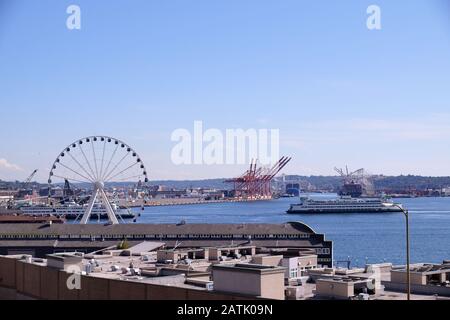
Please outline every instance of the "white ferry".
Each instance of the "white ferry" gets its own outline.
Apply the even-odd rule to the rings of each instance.
[[[47,205],[24,205],[19,208],[24,215],[37,216],[56,216],[64,218],[68,220],[78,219],[77,218],[81,219],[86,209],[86,206],[81,205],[74,203],[68,203],[70,204],[59,205],[54,207]],[[113,209],[116,213],[116,217],[125,219],[134,218],[135,214],[129,209],[120,207],[115,204],[112,204]],[[91,219],[98,219],[100,215],[100,219],[107,219],[107,213],[105,208],[99,204],[95,204],[92,210]]]
[[[308,197],[300,197],[300,203],[291,205],[287,213],[291,214],[298,213],[377,213],[400,212],[403,210],[402,205],[395,203],[390,200],[383,198],[353,198],[349,196],[343,196],[339,198],[330,200],[314,200]]]

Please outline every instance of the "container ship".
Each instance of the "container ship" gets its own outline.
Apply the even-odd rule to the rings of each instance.
[[[378,198],[353,198],[349,196],[342,196],[338,198],[330,200],[315,200],[308,197],[300,197],[300,203],[291,205],[287,213],[291,214],[300,213],[376,213],[382,213],[401,212],[403,208],[401,204],[395,203],[388,199],[382,197]]]

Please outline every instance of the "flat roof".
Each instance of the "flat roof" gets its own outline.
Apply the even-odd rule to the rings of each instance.
[[[317,282],[315,283],[320,282],[341,283],[349,283],[353,284],[362,283],[366,283],[370,281],[372,281],[372,279],[368,278],[362,278],[356,277],[358,278],[346,277],[340,277],[332,276],[334,277],[320,278],[315,281]]]
[[[188,223],[184,224],[120,224],[113,225],[91,224],[54,224],[50,225],[28,224],[19,224],[10,223],[2,224],[0,231],[0,235],[21,234],[52,234],[56,235],[75,234],[95,235],[136,234],[194,234],[198,235],[205,234],[236,234],[241,235],[252,234],[256,235],[261,234],[316,234],[309,226],[300,222],[289,222],[282,224],[192,224]]]
[[[136,254],[140,253],[153,251],[160,248],[164,246],[166,244],[163,242],[143,241],[138,244],[134,245],[124,251],[130,251],[132,254]]]
[[[433,274],[438,274],[444,272],[450,272],[450,265],[448,264],[431,264],[425,263],[427,264],[421,264],[413,266],[410,267],[410,271],[411,273],[415,273],[428,274],[428,275]],[[394,272],[406,272],[406,268],[401,268],[403,269],[394,269],[390,271]]]
[[[89,239],[83,240],[60,239],[58,240],[0,240],[0,248],[34,248],[43,247],[66,248],[105,248],[118,245],[120,241],[114,240],[99,241],[101,240],[91,241]],[[176,240],[165,240],[166,247],[171,248],[177,245],[178,250],[182,250],[201,247],[202,248],[226,248],[225,246],[230,244],[231,240],[227,241],[221,240],[212,240],[201,239],[197,240],[183,241],[180,245]],[[269,240],[256,240],[252,241],[252,245],[258,248],[287,247],[301,247],[301,246],[322,248],[322,243],[316,243],[306,240],[288,240],[280,241],[268,239]],[[238,241],[234,240],[234,248],[238,248],[240,246],[245,246],[249,243],[246,241]],[[142,240],[128,240],[129,245],[136,245],[142,242]]]
[[[77,260],[82,261],[83,259],[83,257],[74,253],[56,253],[54,254],[47,254],[46,257],[47,260],[51,259],[55,260],[64,261],[70,261]]]
[[[286,268],[277,266],[273,266],[256,264],[245,264],[239,263],[237,264],[216,264],[212,265],[212,269],[215,270],[219,269],[220,270],[247,272],[258,273],[277,273],[282,272],[284,273]]]

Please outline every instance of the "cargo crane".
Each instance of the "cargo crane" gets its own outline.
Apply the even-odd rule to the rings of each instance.
[[[67,201],[71,201],[73,196],[74,196],[74,191],[73,191],[69,182],[67,179],[65,179],[63,191],[63,198],[61,202],[61,203],[65,203]]]
[[[38,170],[39,169],[35,169],[30,175],[24,182],[25,186],[28,185],[36,174]]]
[[[26,196],[30,196],[34,193],[33,192],[32,188],[29,188],[29,184],[30,185],[32,180],[36,174],[38,170],[39,169],[35,169],[22,183],[17,195],[18,198],[25,198]]]
[[[279,160],[270,168],[258,167],[257,160],[252,160],[249,169],[239,177],[226,180],[225,183],[233,183],[234,189],[234,197],[251,200],[258,199],[268,199],[272,197],[271,188],[271,182],[276,175],[284,168],[291,159],[292,158],[284,156]]]
[[[346,165],[345,170],[335,167],[334,170],[342,177],[343,181],[343,186],[338,190],[339,195],[343,196],[360,197],[364,192],[368,195],[372,195],[374,191],[373,188],[372,183],[369,181],[368,176],[363,168],[351,172]]]

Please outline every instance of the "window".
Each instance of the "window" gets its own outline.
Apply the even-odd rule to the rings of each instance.
[[[330,254],[330,249],[328,248],[317,248],[316,251],[317,254]]]
[[[290,278],[297,278],[298,276],[298,269],[291,269],[290,272]]]

